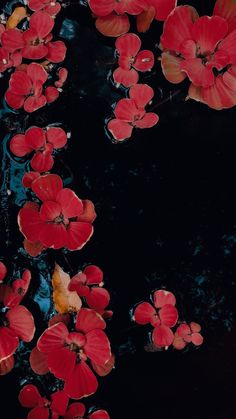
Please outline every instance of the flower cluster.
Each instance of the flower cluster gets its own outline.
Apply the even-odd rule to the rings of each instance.
[[[119,66],[113,73],[113,79],[118,88],[120,84],[128,88],[137,83],[139,79],[138,71],[143,72],[150,71],[154,64],[154,56],[152,52],[148,50],[144,50],[140,51],[141,45],[141,41],[139,37],[134,34],[130,33],[121,36],[117,39],[115,44],[116,50],[118,54],[118,62]]]
[[[152,342],[155,347],[159,349],[163,348],[167,348],[172,345],[176,349],[183,349],[188,343],[192,342],[197,347],[203,343],[203,336],[200,334],[201,328],[199,324],[192,322],[189,325],[183,322],[180,322],[174,334],[172,329],[176,326],[179,316],[178,312],[175,306],[176,302],[176,299],[173,293],[163,290],[158,290],[153,293],[152,301],[153,299],[153,305],[147,302],[143,302],[137,305],[134,311],[133,318],[135,322],[141,325],[151,324],[153,326],[152,337]]]
[[[29,9],[36,11],[30,16],[24,7],[16,8],[12,15],[8,20],[6,24],[0,24],[0,72],[3,72],[11,68],[15,68],[15,72],[11,76],[8,89],[5,96],[7,104],[14,109],[24,108],[25,111],[31,113],[47,104],[52,102],[58,98],[60,89],[66,80],[67,74],[67,70],[63,68],[58,70],[59,81],[54,81],[54,86],[49,83],[49,73],[55,64],[61,63],[65,59],[66,49],[64,42],[58,40],[54,42],[52,32],[55,22],[54,18],[60,9],[59,3],[54,3],[46,1],[34,0],[29,3]],[[26,25],[26,17],[28,20],[28,25]],[[33,61],[28,64],[28,60]],[[21,28],[17,27],[21,24]]]
[[[70,188],[63,188],[63,183],[60,176],[51,174],[40,176],[36,174],[36,178],[32,181],[30,186],[37,197],[41,201],[41,205],[35,202],[28,201],[19,212],[18,217],[18,222],[20,230],[26,239],[24,243],[25,248],[28,253],[35,256],[42,252],[43,249],[50,248],[56,249],[65,248],[72,250],[78,250],[82,248],[91,237],[93,233],[93,228],[92,224],[96,217],[94,206],[92,202],[88,200],[81,200]]]
[[[55,392],[51,394],[49,398],[45,398],[39,393],[38,389],[35,385],[29,384],[23,387],[19,394],[19,401],[22,406],[31,409],[28,415],[28,419],[33,419],[53,417],[55,419],[56,419],[60,416],[66,419],[72,419],[77,418],[86,419],[109,419],[108,413],[104,410],[96,410],[92,412],[85,416],[86,410],[85,405],[79,402],[76,402],[69,404],[69,399],[65,392],[60,390]]]
[[[55,149],[59,149],[65,146],[67,142],[67,134],[62,128],[58,127],[49,126],[44,129],[37,127],[31,127],[23,134],[18,134],[13,137],[10,142],[10,149],[13,154],[18,157],[23,157],[29,154],[33,154],[30,163],[33,170],[40,173],[49,171],[53,167],[54,161],[52,154]]]
[[[13,280],[11,285],[4,283],[7,272],[5,265],[1,261],[1,268],[0,273],[1,277],[0,290],[0,366],[0,375],[6,375],[14,366],[14,354],[19,346],[20,340],[26,342],[30,342],[33,338],[35,331],[34,319],[26,307],[20,304],[28,289],[31,278],[31,274],[29,270],[25,270],[21,279],[17,279]]]
[[[131,137],[134,128],[150,128],[154,126],[158,122],[159,118],[157,114],[150,112],[146,112],[145,108],[151,101],[154,95],[153,89],[149,86],[145,84],[136,84],[130,88],[129,93],[129,98],[119,100],[115,107],[114,112],[115,118],[109,121],[107,127],[116,141],[122,141],[126,139]]]
[[[214,9],[212,17],[206,16],[200,17],[195,9],[190,6],[180,6],[174,9],[165,22],[163,33],[161,37],[161,45],[163,52],[161,58],[161,63],[163,72],[168,81],[175,83],[181,83],[187,76],[191,83],[188,94],[190,98],[203,103],[214,109],[218,110],[236,105],[236,54],[235,50],[236,36],[236,3],[229,0],[217,0]]]
[[[148,30],[153,19],[156,19],[161,21],[165,20],[168,15],[176,5],[176,0],[122,0],[118,1],[114,0],[89,0],[89,5],[96,19],[96,27],[104,36],[116,37],[126,33],[129,31],[130,27],[129,15],[136,17],[138,31],[143,32]]]

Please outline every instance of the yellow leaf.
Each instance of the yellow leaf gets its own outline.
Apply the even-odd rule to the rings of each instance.
[[[26,8],[22,7],[16,7],[13,12],[11,16],[8,19],[6,25],[6,29],[9,29],[16,28],[19,23],[27,16]]]
[[[54,272],[52,276],[53,295],[53,299],[57,312],[61,314],[73,312],[78,312],[81,307],[82,303],[80,298],[74,290],[73,292],[68,290],[68,285],[70,282],[70,276],[62,270],[62,268],[56,263]]]

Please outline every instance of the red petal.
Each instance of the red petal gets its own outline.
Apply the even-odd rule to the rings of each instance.
[[[94,205],[91,200],[82,200],[83,206],[83,212],[84,213],[80,214],[79,219],[81,222],[88,222],[93,223],[93,222],[96,218],[95,206]]]
[[[86,297],[86,301],[89,307],[96,310],[104,310],[108,305],[110,301],[110,297],[109,293],[106,289],[97,287],[93,288],[92,288],[90,292]]]
[[[46,59],[53,63],[59,63],[63,61],[64,61],[66,54],[67,49],[63,41],[56,41],[54,42],[50,42],[47,44],[48,50]]]
[[[201,327],[198,323],[192,322],[190,324],[191,331],[194,333],[199,333],[201,331]]]
[[[216,0],[216,2],[214,8],[213,14],[216,15],[220,16],[226,19],[226,20],[230,20],[236,16],[236,4],[234,0]]]
[[[30,256],[35,257],[39,255],[44,250],[44,246],[39,242],[38,241],[34,242],[31,242],[26,239],[24,241],[24,248],[25,250]]]
[[[179,52],[181,46],[183,42],[187,40],[192,39],[192,30],[193,24],[198,18],[198,13],[193,7],[189,6],[179,6],[174,9],[170,14],[167,19],[164,25],[164,29],[161,38],[161,44],[164,49]]]
[[[0,282],[2,282],[6,276],[7,272],[7,269],[4,263],[2,262],[0,262]]]
[[[134,100],[128,99],[120,99],[116,105],[114,112],[115,116],[120,120],[127,122],[133,122],[134,118],[138,111]],[[130,91],[132,89],[131,87]]]
[[[66,412],[69,400],[68,397],[64,392],[65,391],[57,391],[51,395],[51,398],[52,402],[50,407],[51,411],[56,413],[60,416],[64,416]]]
[[[150,113],[146,113],[142,119],[136,121],[134,125],[135,125],[136,128],[144,129],[145,128],[150,128],[157,124],[159,120],[159,118],[157,114],[149,112]]]
[[[202,98],[205,103],[209,106],[214,109],[219,110],[226,108],[230,108],[236,105],[236,91],[233,90],[229,88],[228,87],[224,82],[223,76],[219,75],[216,79],[216,81],[214,85],[208,88],[204,89],[202,89]]]
[[[150,4],[155,7],[156,11],[156,19],[162,21],[166,20],[166,19],[172,10],[176,7],[177,3],[177,0],[149,0],[149,4]]]
[[[132,125],[124,121],[118,120],[120,119],[113,119],[109,121],[107,127],[108,129],[111,133],[114,139],[118,141],[122,141],[126,139],[131,137],[133,129]]]
[[[24,47],[24,42],[22,33],[19,29],[15,28],[11,29],[8,29],[4,32],[2,33],[1,40],[2,46],[9,52],[14,52]]]
[[[180,350],[184,349],[185,348],[187,344],[182,337],[179,336],[178,333],[175,333],[173,342],[172,344],[175,349]]]
[[[79,402],[75,402],[75,403],[70,404],[67,410],[65,415],[65,419],[73,419],[77,417],[79,418],[83,418],[86,410],[84,404],[83,404]]]
[[[23,106],[25,97],[13,94],[10,90],[9,91],[8,89],[5,95],[5,98],[7,103],[11,108],[15,109],[19,109]]]
[[[32,189],[37,196],[41,201],[56,201],[56,197],[58,193],[63,187],[63,183],[61,177],[57,175],[49,174],[47,175],[41,176],[33,182],[32,187]]]
[[[29,413],[27,417],[27,419],[49,419],[49,409],[46,407],[34,407]]]
[[[46,12],[53,17],[54,17],[59,13],[61,9],[61,5],[60,4],[56,2],[51,2],[53,3],[50,3],[44,7],[44,11]],[[52,4],[54,5],[51,5]]]
[[[19,394],[19,401],[22,406],[28,408],[32,408],[38,406],[42,401],[42,397],[39,392],[36,386],[29,384],[27,385],[25,385],[21,390]]]
[[[98,410],[94,412],[88,416],[88,419],[110,419],[110,417],[108,413],[104,410]]]
[[[114,367],[115,362],[115,358],[114,354],[111,354],[111,356],[109,360],[103,365],[99,365],[93,362],[91,362],[93,368],[97,375],[103,377],[109,374]]]
[[[46,144],[46,137],[45,133],[43,129],[38,127],[32,127],[28,129],[25,134],[25,141],[27,146],[32,149],[36,150],[42,147]]]
[[[20,305],[13,308],[7,312],[6,316],[9,322],[9,326],[12,331],[20,338],[24,341],[26,342],[30,342],[33,338],[34,337],[35,329],[34,320],[32,315],[24,306]]]
[[[113,73],[113,79],[115,83],[119,86],[121,84],[126,87],[130,87],[138,82],[139,78],[139,76],[136,70],[135,69],[125,70],[120,67],[118,67]]]
[[[52,326],[57,323],[62,322],[67,326],[70,324],[70,316],[67,312],[66,314],[56,314],[51,317],[48,323],[49,327]]]
[[[178,318],[178,312],[176,308],[172,305],[171,304],[167,304],[162,307],[159,312],[159,316],[162,323],[163,324],[166,326],[170,327],[174,327],[177,322]]]
[[[39,375],[44,375],[49,372],[47,359],[47,355],[44,353],[40,351],[39,351],[37,347],[36,347],[31,351],[29,360],[31,368],[34,372],[35,373]]]
[[[69,333],[67,328],[64,323],[60,322],[52,326],[45,330],[39,339],[37,344],[37,348],[42,352],[49,353],[56,350],[63,348],[67,337]]]
[[[152,88],[146,84],[138,84],[131,87],[129,93],[130,98],[133,99],[137,107],[143,109],[152,99],[154,95],[154,92]]]
[[[45,106],[46,102],[46,100],[45,96],[41,95],[43,96],[37,97],[29,97],[25,100],[24,105],[24,109],[26,112],[31,113],[41,108],[41,107]]]
[[[229,55],[229,59],[228,63],[235,64],[236,64],[236,53],[235,49],[236,37],[236,29],[228,35],[220,44],[219,47],[219,51],[222,51]]]
[[[62,87],[66,81],[68,76],[68,70],[65,68],[61,68],[58,70],[58,74],[59,80],[54,83],[56,87]]]
[[[148,31],[153,20],[156,14],[156,10],[155,7],[151,6],[138,15],[136,20],[137,28],[138,32],[144,32]]]
[[[108,15],[114,10],[115,2],[114,0],[99,0],[101,1],[93,0],[89,0],[89,6],[93,12],[95,16],[106,16]]]
[[[42,221],[40,219],[38,211],[33,209],[27,208],[23,208],[19,211],[18,218],[18,223],[20,230],[22,233],[27,239],[28,240],[32,242],[40,240],[39,239],[39,234],[41,229],[43,225]]]
[[[59,92],[58,89],[52,86],[48,86],[45,90],[45,95],[47,102],[48,103],[52,103],[56,100],[57,100],[59,96]]]
[[[41,44],[37,45],[26,45],[22,50],[22,57],[31,60],[38,60],[43,58],[46,57],[47,53],[48,53],[48,49],[45,45]],[[24,37],[25,39],[28,31],[26,31]],[[30,28],[29,31],[31,31]]]
[[[52,30],[54,26],[54,20],[49,14],[42,11],[38,11],[38,12],[32,14],[30,18],[30,28],[34,29],[37,33],[38,37],[41,39],[45,38]]]
[[[102,366],[111,359],[111,354],[110,343],[105,333],[101,330],[97,329],[98,330],[93,330],[87,333],[86,336],[86,343],[84,346],[84,351],[86,355],[87,355],[89,359],[97,364]]]
[[[61,148],[65,146],[67,142],[67,135],[65,131],[62,128],[58,127],[48,127],[47,132],[46,130],[47,141],[51,144],[52,144],[54,148]]]
[[[86,275],[85,275],[81,272],[72,277],[70,282],[68,286],[69,291],[76,291],[77,293],[80,297],[84,297],[89,294],[90,290],[88,286],[84,284],[86,284]]]
[[[48,353],[48,365],[50,372],[56,376],[58,378],[65,380],[72,374],[74,369],[76,365],[76,353],[69,350],[68,348],[64,347],[64,348],[57,350],[51,351],[53,352]]]
[[[1,361],[0,362],[0,376],[2,376],[8,374],[13,368],[15,363],[13,354],[5,359]]]
[[[152,322],[153,318],[156,314],[156,311],[152,305],[146,302],[143,302],[136,307],[134,311],[134,319],[136,323],[143,325],[147,324]]]
[[[26,172],[23,177],[22,179],[22,183],[25,188],[31,188],[32,184],[32,182],[40,176],[40,173],[31,171],[32,172]]]
[[[123,1],[115,2],[115,4],[114,9],[117,14],[122,14],[127,13],[132,15],[136,15],[142,12],[144,5],[145,4],[141,1],[133,0],[121,0]]]
[[[131,59],[136,56],[141,47],[141,42],[140,38],[136,35],[132,33],[128,33],[121,36],[117,39],[115,45],[116,49],[121,56],[123,55],[126,56]]]
[[[82,222],[70,222],[70,223],[67,229],[67,246],[69,250],[78,250],[82,248],[87,242],[91,237],[93,233],[93,228],[91,224],[90,223]]]
[[[199,49],[199,53],[202,54],[209,53],[214,51],[218,42],[224,38],[228,31],[228,25],[225,19],[218,16],[209,17],[207,16],[203,16],[198,19],[194,24],[192,28],[192,35],[191,39],[193,39],[197,44]]]
[[[26,72],[22,71],[15,71],[12,75],[10,79],[9,84],[10,90],[12,94],[22,96],[20,95],[25,96],[31,93],[32,85],[31,81]]]
[[[151,70],[154,65],[154,55],[151,51],[147,50],[142,50],[137,56],[133,65],[134,68],[139,71],[144,72]]]
[[[176,331],[176,332],[180,337],[184,339],[184,341],[189,342],[187,343],[191,342],[191,330],[189,326],[185,323],[183,323],[179,325]]]
[[[57,203],[53,201],[47,201],[43,203],[40,209],[40,216],[43,221],[54,221],[54,220],[56,217],[60,216],[61,212],[61,206]]]
[[[102,283],[103,281],[103,272],[98,266],[94,265],[90,265],[86,266],[83,272],[86,276],[86,283],[90,285],[94,285],[96,284],[98,285]]]
[[[19,340],[15,333],[7,327],[0,327],[0,361],[4,360],[5,359],[14,354],[19,344]]]
[[[228,88],[233,90],[236,91],[236,66],[231,66],[223,75],[223,79],[225,84]]]
[[[155,346],[160,347],[167,347],[171,345],[174,339],[174,335],[170,328],[166,326],[162,325],[154,328],[152,335],[152,339]]]
[[[155,291],[153,297],[154,304],[156,308],[160,308],[167,304],[170,304],[174,306],[176,303],[176,299],[173,293],[170,292],[165,290],[157,290],[159,291]]]
[[[71,218],[79,216],[83,211],[83,206],[82,202],[72,190],[67,188],[63,188],[65,189],[60,190],[58,194],[57,195],[56,200],[60,205],[61,206],[63,215],[67,218]]]
[[[16,134],[11,140],[10,145],[10,149],[12,153],[18,157],[22,157],[31,152],[32,150],[32,149],[26,142],[25,135],[20,134]]]
[[[103,34],[103,35],[113,37],[117,37],[128,32],[130,27],[129,19],[127,15],[116,15],[115,13],[111,13],[110,15],[103,17],[99,17],[96,21],[96,26],[97,30]]]
[[[41,10],[44,6],[44,2],[45,4],[44,0],[28,0],[28,6],[32,11],[36,11]]]
[[[163,73],[166,78],[169,82],[174,83],[176,84],[181,82],[186,78],[186,74],[182,71],[180,65],[182,61],[182,58],[177,57],[169,53],[163,53],[161,57],[161,64]]]
[[[201,334],[199,333],[193,333],[192,336],[192,343],[196,346],[200,346],[203,342],[203,338]]]
[[[85,333],[85,334],[93,330],[98,329],[105,329],[106,325],[106,324],[103,318],[94,310],[85,308],[81,308],[76,317],[76,325],[75,327],[77,331]]]
[[[82,361],[76,365],[70,376],[65,383],[64,390],[69,397],[75,399],[79,399],[83,397],[87,397],[92,394],[96,392],[98,385],[97,379],[94,374],[84,361]]]
[[[68,246],[67,245],[67,238],[68,236],[66,228],[63,224],[49,223],[45,222],[42,226],[40,233],[39,239],[42,244],[46,247],[57,249]]]
[[[28,65],[27,70],[27,74],[33,82],[38,82],[42,84],[44,84],[46,81],[48,77],[48,74],[42,65],[36,63],[32,63]]]
[[[41,151],[35,153],[30,162],[30,164],[33,170],[40,173],[49,171],[53,167],[54,161],[50,151],[44,150],[46,151],[41,152]]]

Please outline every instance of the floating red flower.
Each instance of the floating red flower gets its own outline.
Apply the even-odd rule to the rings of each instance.
[[[144,72],[151,70],[154,64],[154,56],[152,52],[148,50],[144,50],[140,51],[141,45],[141,41],[139,37],[133,33],[129,33],[121,36],[116,40],[116,49],[119,55],[119,66],[113,73],[113,78],[116,84],[121,84],[125,86],[125,87],[129,87],[137,83],[139,78],[138,71]]]
[[[33,11],[37,11],[41,10],[48,13],[48,14],[52,16],[56,16],[59,12],[61,10],[61,6],[59,2],[50,0],[28,0],[28,7]]]
[[[96,216],[92,202],[87,200],[81,201],[72,190],[67,188],[63,188],[62,179],[56,175],[49,174],[36,178],[31,185],[33,191],[42,202],[41,206],[31,202],[27,202],[23,208],[19,211],[18,220],[20,230],[27,240],[32,243],[40,244],[45,248],[50,248],[57,249],[65,247],[71,250],[78,250],[83,247],[93,234],[93,228],[92,224]]]
[[[61,322],[57,323],[46,330],[39,339],[37,346],[40,351],[47,354],[48,369],[57,377],[65,381],[64,390],[67,395],[72,398],[77,399],[88,396],[96,392],[98,384],[96,377],[91,369],[87,364],[88,359],[98,365],[104,366],[111,357],[110,344],[108,339],[103,330],[106,325],[102,317],[92,309],[81,308],[76,317],[75,332],[69,332],[65,324]]]
[[[3,280],[5,279],[7,273],[7,269],[4,263],[2,262],[0,262],[0,283],[4,281]]]
[[[62,88],[65,83],[67,79],[68,75],[68,70],[65,68],[63,67],[59,69],[57,73],[58,77],[58,80],[54,83],[57,88]]]
[[[157,114],[150,112],[146,112],[145,108],[154,96],[154,92],[152,88],[145,84],[138,84],[131,87],[129,93],[129,99],[122,99],[117,103],[115,107],[114,112],[116,118],[109,121],[107,126],[113,137],[117,141],[122,141],[125,139],[130,138],[132,134],[133,128],[150,128],[154,126],[158,122],[159,118]]]
[[[199,324],[192,322],[189,325],[185,323],[180,324],[176,330],[174,339],[173,344],[174,347],[179,350],[184,349],[188,343],[192,342],[195,346],[200,346],[203,342],[203,338],[201,334],[200,335],[201,327]]]
[[[36,386],[29,384],[23,387],[19,394],[19,401],[22,406],[31,409],[27,417],[29,419],[48,419],[50,416],[54,419],[58,419],[59,417],[63,417],[66,413],[67,408],[69,399],[67,395],[62,391],[57,391],[51,394],[49,400],[45,397],[41,396]]]
[[[139,324],[144,325],[150,323],[154,328],[152,335],[152,341],[156,347],[167,347],[171,345],[174,339],[174,335],[171,329],[173,327],[176,325],[178,318],[178,312],[175,306],[176,300],[174,295],[170,292],[162,290],[157,290],[159,291],[154,292],[153,299],[154,306],[147,302],[143,302],[136,307],[134,313],[134,320]]]
[[[31,153],[35,152],[31,160],[31,166],[35,171],[40,172],[44,172],[48,171],[53,167],[54,161],[52,155],[53,149],[59,149],[65,146],[67,142],[67,136],[64,130],[59,127],[48,127],[44,129],[37,127],[32,127],[27,130],[25,134],[18,134],[14,136],[11,140],[10,145],[10,149],[12,153],[18,157],[22,157]]]
[[[75,402],[75,403],[70,404],[67,410],[65,415],[65,419],[73,419],[77,418],[84,419],[110,419],[110,417],[106,410],[96,410],[91,413],[85,415],[86,411],[85,405],[84,404],[79,402]]]
[[[25,70],[18,70],[13,73],[10,79],[9,83],[9,87],[5,95],[6,101],[11,108],[15,109],[19,109],[23,107],[25,111],[31,113],[44,106],[47,102],[45,95],[42,92],[44,84],[48,78],[48,75],[44,68],[39,64],[35,63],[32,63],[27,66]]]
[[[4,309],[0,314],[1,323],[0,330],[0,366],[1,374],[6,373],[12,369],[14,364],[13,354],[14,354],[19,344],[19,339],[20,339],[26,342],[30,342],[34,335],[35,329],[33,317],[29,311],[23,306],[19,304],[27,291],[30,279],[30,272],[26,270],[21,279],[14,281],[12,287],[5,284],[0,284],[0,306]]]
[[[217,0],[214,11],[214,16],[211,17],[207,16],[199,17],[197,12],[193,7],[187,6],[179,6],[169,15],[164,25],[164,30],[161,39],[161,45],[163,49],[161,60],[163,72],[166,78],[173,83],[179,83],[187,77],[191,82],[189,90],[189,97],[206,104],[212,108],[219,110],[220,109],[232,107],[236,104],[236,55],[235,51],[236,33],[236,4],[229,0]]]
[[[84,270],[73,277],[70,282],[68,287],[70,291],[76,291],[80,297],[84,297],[87,303],[90,308],[94,309],[101,314],[103,314],[105,309],[108,305],[110,300],[110,296],[108,291],[106,289],[102,288],[103,284],[103,274],[102,270],[98,267],[94,265],[88,265]]]

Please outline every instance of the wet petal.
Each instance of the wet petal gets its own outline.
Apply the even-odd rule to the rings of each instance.
[[[97,30],[103,34],[103,35],[113,37],[117,37],[128,32],[130,27],[129,19],[127,15],[116,15],[115,13],[111,13],[110,15],[103,17],[99,17],[96,21],[96,26]]]
[[[63,41],[56,41],[54,42],[49,42],[47,45],[48,50],[46,58],[51,62],[54,63],[59,63],[63,61],[64,61],[66,54],[67,49]]]
[[[91,237],[93,233],[93,227],[90,223],[82,222],[70,222],[70,223],[67,229],[67,248],[70,250],[78,250],[82,248],[87,242]]]
[[[117,119],[113,119],[109,121],[107,127],[108,129],[111,133],[114,139],[118,141],[122,141],[126,139],[131,137],[133,129],[133,126],[131,125],[127,122]]]
[[[155,346],[160,347],[167,347],[171,345],[174,339],[174,335],[170,328],[166,326],[162,325],[154,328],[152,335],[152,339]]]
[[[48,175],[40,176],[39,178],[34,181],[32,185],[32,189],[37,196],[41,201],[49,200],[50,201],[56,201],[56,197],[58,193],[63,187],[63,183],[61,177],[57,175],[50,174]]]
[[[9,322],[9,326],[12,331],[20,338],[24,341],[26,342],[30,342],[33,338],[34,337],[35,329],[34,319],[32,315],[28,310],[27,308],[21,305],[20,305],[11,309],[7,312],[6,316]]]
[[[43,129],[38,127],[32,127],[28,129],[25,134],[25,141],[27,146],[32,149],[36,150],[42,147],[46,144],[46,137],[45,133]]]
[[[29,385],[25,385],[21,390],[19,394],[19,401],[22,406],[28,408],[32,408],[38,406],[42,401],[42,397],[39,392],[36,386],[31,384],[27,384]]]
[[[139,71],[144,72],[151,70],[154,65],[154,55],[151,51],[147,50],[142,50],[137,56],[133,65],[134,68]]]
[[[113,73],[113,79],[115,83],[115,84],[119,85],[121,84],[126,87],[130,87],[138,82],[139,78],[138,72],[134,69],[127,70],[123,69],[120,67],[118,67]]]
[[[178,318],[178,312],[176,308],[172,305],[170,304],[166,304],[160,309],[159,314],[160,319],[162,324],[169,327],[174,327],[177,322]]]
[[[49,127],[46,132],[47,140],[50,144],[52,144],[54,148],[61,148],[65,146],[67,142],[67,135],[65,131],[62,128],[58,127]]]
[[[45,330],[39,339],[37,344],[37,348],[42,352],[49,353],[55,351],[64,347],[64,344],[69,333],[67,328],[64,323],[60,322],[52,326]]]
[[[118,52],[121,56],[124,55],[131,58],[136,56],[141,47],[141,41],[139,37],[137,35],[132,33],[128,33],[121,36],[117,39],[115,43],[115,47]]]
[[[130,98],[133,99],[137,107],[143,109],[152,99],[154,95],[154,92],[152,88],[146,84],[138,84],[131,87],[129,93]]]
[[[87,397],[92,394],[96,392],[98,385],[97,379],[92,371],[87,364],[83,361],[79,362],[81,363],[76,364],[75,368],[67,379],[65,383],[64,390],[69,397],[75,399],[79,399],[83,397]]]
[[[64,416],[66,412],[68,404],[69,399],[67,395],[62,391],[58,390],[60,391],[57,391],[51,395],[51,400],[52,402],[50,407],[51,411],[56,413],[60,416]]]
[[[194,24],[192,28],[192,35],[191,39],[194,39],[198,46],[200,54],[205,54],[205,53],[209,54],[210,52],[214,52],[215,48],[219,41],[220,41],[224,38],[228,31],[228,25],[225,19],[218,16],[208,17],[210,16],[203,16],[198,19]]]
[[[52,351],[53,352],[48,353],[48,365],[50,372],[60,379],[65,380],[68,378],[73,371],[75,367],[76,363],[76,353],[71,351],[68,348],[64,347],[60,349]]]
[[[156,308],[160,308],[167,304],[170,304],[174,306],[176,303],[176,299],[173,293],[170,292],[165,290],[157,290],[159,291],[155,291],[153,297],[154,304]]]
[[[31,351],[29,360],[31,368],[34,372],[35,373],[39,375],[44,375],[49,372],[47,359],[47,355],[44,353],[40,351],[39,351],[37,347],[36,347]]]
[[[75,327],[77,331],[85,333],[85,334],[93,330],[98,329],[105,329],[106,325],[106,324],[103,318],[94,310],[85,308],[81,308],[76,317],[76,325]]]
[[[182,82],[186,77],[186,73],[181,70],[181,65],[182,59],[173,55],[167,52],[166,53],[164,52],[161,57],[161,64],[163,73],[166,78],[169,82],[177,84],[178,83]]]
[[[19,344],[19,340],[15,333],[7,327],[0,327],[0,361],[2,361],[10,356],[14,354]]]
[[[86,343],[84,347],[84,351],[86,355],[87,355],[89,359],[97,364],[102,366],[103,365],[110,360],[111,356],[110,342],[109,341],[105,333],[101,330],[97,329],[98,330],[92,330],[86,334]]]
[[[150,113],[146,113],[142,119],[136,121],[134,124],[136,128],[144,129],[145,128],[150,128],[157,124],[159,120],[159,118],[157,114],[149,112]]]
[[[83,272],[86,276],[86,283],[92,285],[98,284],[96,285],[98,285],[102,283],[103,279],[103,272],[98,266],[94,265],[90,265],[86,266]]]
[[[75,403],[70,404],[67,410],[65,415],[65,419],[73,419],[77,417],[79,418],[83,418],[86,410],[84,404],[83,404],[79,402],[75,402]]]
[[[144,302],[143,302],[136,307],[134,311],[134,320],[139,324],[144,325],[152,322],[153,318],[156,314],[156,310],[155,309],[150,303]]]
[[[67,188],[64,188],[58,192],[56,199],[57,203],[59,203],[62,209],[62,212],[65,217],[68,218],[78,217],[83,211],[83,206],[82,202],[72,190]]]
[[[54,26],[54,20],[49,14],[42,11],[38,11],[38,12],[33,13],[30,18],[30,22],[29,24],[30,28],[31,28],[35,30],[39,38],[42,39],[46,37],[52,30]]]
[[[12,355],[1,361],[0,362],[0,376],[2,376],[8,374],[14,367],[15,362],[14,357],[13,355]]]
[[[11,140],[10,145],[10,149],[13,154],[18,157],[22,157],[31,152],[33,148],[27,145],[26,140],[25,135],[20,134],[16,134]]]

